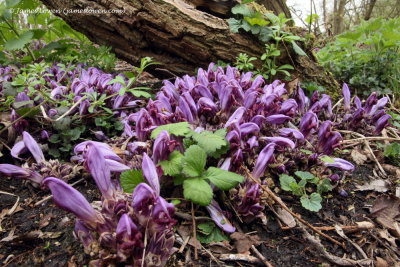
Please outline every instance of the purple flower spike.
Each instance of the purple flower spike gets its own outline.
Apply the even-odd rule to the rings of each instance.
[[[31,153],[32,155],[35,159],[37,163],[40,163],[45,160],[42,150],[38,144],[28,132],[25,131],[21,134],[23,134],[23,140],[25,145]]]
[[[226,232],[231,233],[235,232],[235,228],[228,220],[223,214],[223,213],[218,203],[214,200],[212,200],[210,204],[206,207],[212,219],[222,230]]]
[[[276,144],[275,143],[271,143],[267,145],[260,152],[258,157],[254,168],[252,174],[253,177],[257,179],[258,178],[262,176],[266,168],[268,163],[272,157],[275,149]]]
[[[23,140],[14,144],[14,145],[11,150],[11,153],[12,157],[17,158],[19,159],[19,155],[24,153],[28,151],[28,150],[25,145],[24,141]]]
[[[198,111],[199,115],[205,113],[207,113],[211,115],[212,117],[218,111],[217,106],[213,101],[206,97],[201,97],[198,101],[197,103],[198,107]]]
[[[90,145],[87,154],[87,158],[86,165],[92,176],[95,181],[98,188],[102,194],[107,200],[113,197],[115,188],[111,182],[111,172],[109,166],[106,162],[103,155],[98,147],[94,145]]]
[[[296,98],[298,105],[299,109],[301,112],[302,114],[305,110],[306,104],[306,97],[302,88],[298,87],[297,90],[296,94]]]
[[[142,249],[144,246],[142,239],[142,234],[138,230],[137,226],[133,222],[131,218],[125,213],[124,213],[119,220],[117,225],[116,232],[117,252],[119,257],[121,257],[121,261],[125,261],[131,255],[134,250]]]
[[[316,114],[310,111],[305,113],[300,122],[299,129],[305,137],[306,138],[313,132],[315,131],[319,124],[319,120]]]
[[[373,116],[378,110],[382,108],[387,104],[388,100],[388,98],[386,97],[384,97],[379,100],[378,101],[376,105],[375,103],[374,107],[373,105],[368,115],[371,116]]]
[[[298,140],[304,140],[304,135],[299,131],[295,129],[287,128],[282,128],[278,130],[279,135],[280,135],[284,137],[293,137]]]
[[[362,106],[362,104],[360,98],[357,96],[355,96],[353,100],[354,106],[355,104],[356,109],[360,109]]]
[[[298,105],[294,99],[289,99],[285,101],[284,101],[281,106],[279,113],[284,114],[289,116],[293,116],[295,114],[298,107]]]
[[[244,113],[246,110],[247,109],[243,107],[239,107],[230,117],[226,123],[224,127],[226,128],[230,126],[231,124],[236,122],[240,123],[244,114]]]
[[[169,147],[170,137],[167,131],[161,131],[157,136],[154,142],[153,147],[153,153],[152,157],[156,165],[159,161],[167,159],[170,151],[169,152]]]
[[[262,137],[261,139],[269,142],[274,143],[280,146],[284,147],[288,147],[292,149],[296,148],[295,147],[295,145],[293,141],[287,138],[283,137]]]
[[[92,244],[96,242],[92,233],[91,232],[80,219],[76,219],[74,230],[74,234],[77,239],[83,244],[85,253],[90,254],[90,253],[92,249]]]
[[[366,100],[364,106],[364,110],[365,108],[366,113],[369,113],[373,105],[375,105],[377,102],[377,94],[376,92],[372,92],[368,98]]]
[[[277,115],[271,115],[267,117],[266,118],[266,122],[270,123],[271,124],[282,124],[291,119],[291,117],[285,115],[279,114],[275,114]]]
[[[378,119],[375,124],[375,129],[374,133],[376,134],[380,134],[384,128],[388,126],[389,124],[388,122],[391,117],[390,115],[386,114],[385,114]]]
[[[0,164],[0,173],[4,174],[4,175],[13,177],[21,179],[27,179],[39,184],[42,182],[43,178],[39,173],[22,168],[14,165],[8,164]]]
[[[239,126],[239,127],[241,134],[245,135],[251,133],[257,133],[261,130],[260,129],[257,124],[253,123],[254,122],[250,122],[248,123],[244,123]]]
[[[50,189],[53,196],[53,200],[57,206],[67,211],[72,213],[77,216],[80,220],[93,226],[100,220],[100,217],[82,194],[71,186],[59,179],[52,177],[48,177],[43,180],[43,184]]]
[[[160,186],[159,179],[156,168],[154,163],[146,153],[143,153],[142,167],[143,175],[146,180],[155,192],[158,197],[160,193]]]
[[[259,215],[260,211],[263,210],[263,206],[260,205],[260,195],[259,186],[258,184],[246,183],[246,184],[243,191],[244,191],[244,195],[240,197],[240,202],[237,209],[239,214],[243,216],[255,216]]]
[[[346,110],[350,110],[350,99],[351,97],[349,88],[347,84],[345,83],[343,83],[342,91],[344,107]]]
[[[334,162],[332,163],[328,163],[324,162],[325,166],[329,167],[333,167],[338,168],[345,171],[350,171],[354,170],[354,165],[347,161],[340,158],[333,158]]]
[[[254,149],[253,148],[258,146],[259,145],[258,140],[256,136],[252,136],[252,137],[248,139],[247,144],[249,145],[250,149]]]

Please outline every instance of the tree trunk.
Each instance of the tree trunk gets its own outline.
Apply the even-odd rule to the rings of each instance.
[[[335,35],[340,34],[343,30],[343,23],[345,7],[347,0],[335,0],[335,4],[333,24],[333,34]]]
[[[372,12],[374,7],[376,3],[376,0],[370,0],[366,13],[364,17],[364,20],[369,20],[371,17]]]
[[[233,62],[239,53],[246,53],[250,56],[260,56],[264,51],[264,45],[255,39],[253,35],[247,34],[235,34],[231,32],[225,20],[198,10],[181,0],[91,0],[41,0],[49,9],[66,10],[88,9],[99,10],[125,10],[125,13],[72,13],[63,12],[55,14],[61,17],[74,29],[84,34],[94,43],[111,46],[117,56],[129,62],[137,65],[141,58],[145,56],[153,57],[160,64],[149,71],[161,77],[171,77],[171,74],[180,75],[187,73],[191,75],[196,67],[206,67],[209,63],[218,61]],[[329,88],[337,88],[338,84],[332,77],[319,74],[314,72],[324,73],[323,69],[313,60],[306,57],[298,57],[291,51],[282,57],[288,63],[297,66],[298,73],[296,74],[304,79],[316,82]],[[282,4],[284,0],[259,0],[266,2],[278,2]]]

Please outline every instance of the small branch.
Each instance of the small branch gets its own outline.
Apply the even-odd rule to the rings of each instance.
[[[71,113],[73,110],[74,109],[84,100],[88,97],[86,96],[85,96],[81,98],[73,105],[72,105],[70,109],[54,121],[58,121],[62,119]]]
[[[196,224],[196,222],[194,214],[194,206],[192,202],[191,205],[192,221],[192,225],[193,237],[195,241],[197,241]],[[198,260],[198,255],[197,246],[194,246],[194,254],[195,260]]]
[[[243,261],[248,263],[253,264],[263,265],[263,263],[256,257],[244,254],[221,254],[219,257],[220,260],[225,261],[235,261],[233,262],[239,261]]]

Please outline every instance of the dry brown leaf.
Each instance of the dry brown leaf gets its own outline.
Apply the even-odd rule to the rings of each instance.
[[[383,226],[392,231],[397,231],[394,225],[396,221],[396,217],[400,215],[400,199],[395,196],[391,195],[389,196],[381,196],[376,199],[370,211],[371,213],[371,217],[375,218],[376,221]]]
[[[384,239],[389,242],[392,247],[396,248],[397,246],[396,242],[396,238],[391,235],[388,231],[387,229],[382,229],[378,231],[378,235],[383,239]]]
[[[353,149],[351,153],[351,156],[353,160],[356,164],[361,165],[365,163],[365,160],[366,162],[368,158],[363,151],[362,151],[358,149]]]
[[[39,223],[39,229],[46,227],[48,224],[49,226],[50,221],[53,217],[53,215],[54,214],[50,213],[48,214],[42,218],[41,219]]]
[[[296,222],[294,218],[289,212],[284,209],[280,208],[282,207],[277,207],[276,210],[276,214],[281,221],[286,225],[291,228],[295,227],[296,226]]]
[[[375,265],[377,267],[389,267],[389,265],[383,258],[377,257],[376,256]]]
[[[258,236],[253,236],[238,232],[236,232],[230,235],[230,236],[234,241],[234,245],[238,253],[242,254],[248,252],[253,245],[257,246],[258,245],[261,243]]]
[[[356,185],[356,188],[358,188],[354,191],[367,191],[369,190],[379,192],[387,192],[389,189],[390,184],[388,181],[381,179],[377,180],[374,180],[370,182],[363,185]]]
[[[390,174],[391,174],[397,177],[400,177],[400,168],[389,164],[381,164],[384,170]]]

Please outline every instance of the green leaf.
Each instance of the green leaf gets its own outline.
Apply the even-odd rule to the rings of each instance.
[[[6,6],[7,8],[11,8],[17,5],[21,0],[6,0],[5,3],[6,1]]]
[[[322,207],[321,203],[322,201],[322,197],[317,193],[315,192],[310,195],[311,196],[306,195],[306,194],[301,197],[300,200],[301,203],[304,208],[311,211],[318,212]]]
[[[254,26],[255,25],[264,26],[268,24],[269,22],[261,18],[257,17],[244,17],[245,21],[247,21],[250,25]]]
[[[168,160],[160,161],[158,164],[162,169],[165,175],[175,176],[176,175],[180,174],[182,170],[182,162],[183,156],[179,151],[175,150],[169,155],[169,156]]]
[[[154,139],[155,139],[160,132],[164,130],[168,132],[170,134],[177,136],[184,136],[188,133],[190,132],[189,123],[187,122],[181,122],[177,123],[173,123],[160,126],[154,129],[151,134],[151,138]]]
[[[232,14],[238,15],[242,15],[244,17],[253,17],[253,13],[255,13],[246,5],[235,5],[231,10]]]
[[[307,55],[302,48],[299,47],[295,41],[290,42],[292,43],[293,51],[294,49],[295,53],[299,55],[300,56],[307,56]]]
[[[318,158],[320,159],[320,160],[326,163],[332,163],[336,162],[330,157],[325,155]]]
[[[39,39],[43,37],[46,32],[45,30],[41,29],[32,29],[31,31],[33,32],[33,36],[32,39]]]
[[[227,236],[217,227],[216,227],[215,223],[211,222],[205,222],[207,223],[202,223],[197,226],[198,230],[196,231],[198,232],[197,239],[202,243],[220,242],[225,240],[229,240]]]
[[[293,182],[297,184],[295,179],[291,176],[285,174],[281,174],[279,178],[280,184],[282,189],[286,191],[292,191],[292,187],[291,189],[290,185]]]
[[[18,37],[10,39],[5,43],[4,48],[8,50],[16,50],[21,49],[32,40],[33,35],[34,35],[32,31],[26,31]]]
[[[320,180],[317,185],[317,192],[321,194],[322,193],[327,192],[332,190],[331,182],[330,179],[326,178],[325,178],[321,180]]]
[[[315,178],[315,176],[309,172],[297,171],[296,170],[295,175],[301,179],[307,180],[311,180]]]
[[[120,184],[122,188],[125,193],[131,193],[138,184],[144,182],[144,179],[141,171],[139,170],[129,170],[122,172],[120,176]]]
[[[235,173],[213,167],[209,167],[211,168],[208,168],[204,175],[204,178],[206,178],[217,187],[222,190],[228,190],[234,187],[239,183],[243,182],[244,178],[244,177]]]
[[[196,141],[198,145],[204,149],[207,154],[209,154],[213,153],[224,146],[227,146],[228,144],[224,137],[226,136],[221,136],[221,132],[220,134],[215,134],[209,131],[203,131],[200,133],[193,132],[192,134],[192,138]]]
[[[199,177],[203,174],[206,163],[207,156],[204,150],[200,147],[196,145],[192,145],[185,151],[184,156],[182,163],[183,164],[183,168],[182,170],[184,174],[190,177]]]
[[[242,24],[241,20],[238,20],[233,18],[229,18],[228,20],[227,18],[227,22],[231,31],[234,33],[238,33],[240,28],[242,28]]]
[[[184,198],[202,206],[206,206],[209,205],[212,199],[213,195],[212,190],[210,186],[206,181],[201,178],[193,178],[189,179],[186,179],[183,183],[183,192]]]
[[[304,149],[300,149],[301,152],[307,155],[309,155],[313,154],[313,152],[309,150]]]
[[[28,118],[32,118],[34,117],[39,113],[39,109],[36,107],[24,107],[16,110],[16,113],[20,116],[24,115],[24,114],[28,113],[28,114],[24,116]]]

